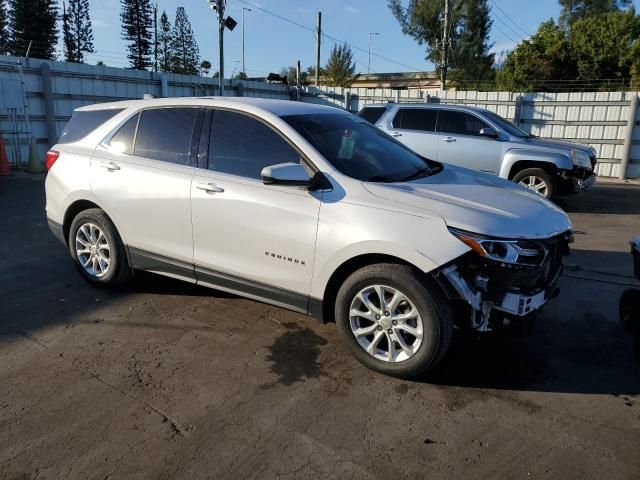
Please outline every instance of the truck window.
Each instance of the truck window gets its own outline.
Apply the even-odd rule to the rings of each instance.
[[[400,108],[394,118],[393,123],[393,128],[415,130],[429,132],[435,132],[436,128],[436,121],[438,114],[437,109],[417,108]]]
[[[386,107],[364,107],[358,114],[358,116],[371,123],[374,124],[379,120],[386,110]]]

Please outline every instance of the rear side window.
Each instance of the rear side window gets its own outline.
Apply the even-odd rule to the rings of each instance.
[[[111,138],[108,144],[109,148],[119,153],[133,154],[135,135],[139,117],[139,113],[132,117],[123,125],[119,129]]]
[[[383,107],[364,107],[358,114],[358,116],[371,123],[374,124],[378,121],[385,112],[387,108]]]
[[[435,132],[436,128],[436,120],[439,112],[435,109],[417,108],[400,108],[393,120],[393,128],[424,131],[429,132]]]
[[[208,169],[219,172],[255,179],[261,179],[261,172],[264,167],[288,162],[300,163],[300,155],[288,142],[271,128],[257,119],[245,115],[223,110],[216,110],[213,117],[213,126],[211,132],[209,151]]]
[[[75,111],[70,120],[65,127],[57,143],[70,143],[78,141],[85,137],[105,122],[124,110],[122,109],[105,109],[103,110],[81,111]]]
[[[488,128],[488,125],[477,117],[467,113],[456,111],[442,110],[439,115],[438,124],[438,129],[440,132],[447,133],[479,136],[479,133],[482,128]]]
[[[134,155],[155,160],[184,165],[188,165],[193,130],[198,110],[197,108],[160,108],[145,110],[141,113],[135,142]]]

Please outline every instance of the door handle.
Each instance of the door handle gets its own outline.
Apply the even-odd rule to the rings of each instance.
[[[196,188],[206,191],[208,193],[223,193],[224,189],[213,183],[197,183],[199,184],[195,184]]]
[[[109,171],[116,171],[121,169],[119,165],[112,161],[108,162],[101,162],[100,166],[103,168],[107,169]]]
[[[455,142],[457,140],[453,137],[449,136],[442,138],[442,141],[449,143]]]
[[[392,135],[390,136],[395,137],[401,137],[402,135],[402,133],[396,132],[390,134]]]

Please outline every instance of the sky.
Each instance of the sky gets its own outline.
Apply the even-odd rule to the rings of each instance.
[[[315,64],[316,45],[314,32],[317,12],[321,10],[323,31],[335,39],[347,42],[353,46],[357,72],[366,74],[368,67],[368,51],[369,33],[379,33],[372,37],[370,72],[432,71],[434,66],[426,61],[424,48],[411,38],[403,34],[397,21],[389,11],[386,0],[227,0],[227,14],[239,22],[234,31],[227,30],[224,37],[226,78],[241,70],[242,50],[242,8],[250,8],[251,12],[245,11],[245,63],[248,76],[264,76],[270,72],[279,72],[283,66],[293,65],[300,59],[303,69]],[[558,17],[560,10],[557,0],[488,0],[492,10],[493,25],[490,39],[496,54],[511,49],[529,34],[534,33],[541,22]],[[96,53],[89,56],[88,63],[95,63],[100,60],[110,66],[127,67],[125,42],[121,39],[120,0],[90,0],[91,15],[95,40],[94,45]],[[209,60],[214,66],[212,72],[217,71],[218,51],[216,16],[209,6],[207,0],[157,0],[159,11],[166,10],[173,24],[176,8],[183,5],[191,22],[200,50],[201,58]],[[325,63],[335,41],[324,37],[321,49],[321,64]],[[295,25],[264,11],[271,12],[299,24]],[[639,0],[634,0],[637,10]]]

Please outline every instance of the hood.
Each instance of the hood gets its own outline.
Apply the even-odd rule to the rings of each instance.
[[[566,141],[534,137],[523,139],[523,142],[530,146],[539,147],[549,149],[562,150],[564,154],[569,150],[573,149],[585,152],[588,156],[590,153],[591,147],[587,145]]]
[[[363,182],[363,186],[372,194],[394,203],[408,205],[441,216],[449,227],[494,237],[507,238],[546,238],[565,231],[571,228],[571,222],[567,216],[559,207],[537,194],[509,181],[497,177],[450,165],[444,165],[442,171],[432,176],[410,182],[400,183],[379,183]]]

